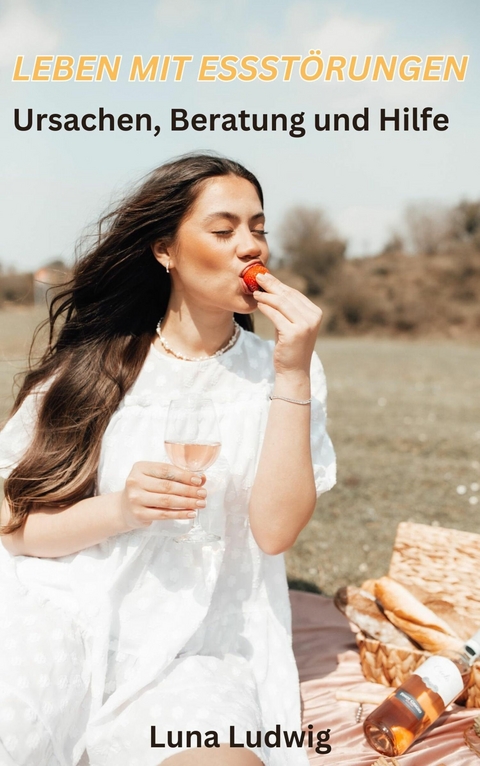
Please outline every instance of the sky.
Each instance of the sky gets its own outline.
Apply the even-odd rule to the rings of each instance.
[[[322,209],[348,244],[349,257],[378,252],[395,231],[401,231],[406,206],[426,203],[449,207],[464,199],[480,199],[479,168],[480,67],[479,56],[480,3],[476,0],[403,0],[402,4],[377,0],[268,0],[259,3],[252,0],[139,0],[119,4],[116,0],[0,0],[0,138],[2,146],[0,264],[30,271],[58,257],[72,263],[77,241],[113,202],[153,168],[172,157],[190,151],[214,150],[238,160],[256,173],[265,190],[267,223],[273,253],[282,255],[279,231],[288,209],[300,205]],[[198,82],[196,76],[202,55],[308,55],[310,50],[320,50],[323,60],[330,55],[385,55],[470,55],[465,82],[348,82],[302,81],[297,73],[288,83],[279,78],[273,82]],[[122,56],[122,67],[117,82],[11,82],[16,56],[24,55],[24,72],[31,72],[36,55],[95,55]],[[12,115],[17,108],[24,123],[30,107],[36,113],[97,113],[100,107],[113,114],[148,112],[162,129],[156,138],[152,132],[16,131]],[[171,109],[186,109],[188,114],[203,113],[305,113],[306,136],[294,138],[286,132],[170,131]],[[180,82],[128,82],[129,63],[135,54],[147,59],[155,55],[191,55],[195,58]],[[379,109],[428,108],[449,115],[448,131],[378,131]],[[367,106],[371,123],[369,131],[315,131],[314,114],[361,113]]]

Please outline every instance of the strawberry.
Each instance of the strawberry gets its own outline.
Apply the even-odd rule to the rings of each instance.
[[[242,275],[242,278],[247,286],[250,292],[257,290],[264,291],[258,284],[255,278],[257,274],[262,273],[269,273],[267,268],[260,263],[256,262],[249,267]]]

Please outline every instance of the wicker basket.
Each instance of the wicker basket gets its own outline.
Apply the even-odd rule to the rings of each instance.
[[[480,535],[449,529],[411,523],[399,523],[388,575],[406,586],[415,585],[452,603],[459,614],[470,617],[480,626]],[[430,655],[426,652],[401,648],[372,639],[359,632],[356,637],[363,672],[367,680],[397,687]],[[480,707],[480,660],[473,665],[471,684],[467,692],[465,703],[467,707]]]

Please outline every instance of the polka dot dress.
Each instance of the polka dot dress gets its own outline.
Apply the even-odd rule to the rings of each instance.
[[[220,426],[222,446],[219,458],[207,472],[208,505],[201,513],[202,526],[220,536],[220,542],[205,547],[181,545],[172,539],[191,525],[188,520],[157,521],[147,528],[120,535],[78,553],[55,559],[10,556],[0,544],[0,763],[10,766],[155,766],[185,748],[234,741],[252,749],[267,766],[306,766],[308,761],[303,747],[265,747],[266,731],[301,731],[298,675],[291,647],[291,620],[283,555],[266,556],[255,543],[248,521],[248,503],[265,430],[273,381],[273,344],[243,330],[234,348],[216,358],[192,363],[167,357],[152,346],[138,378],[112,418],[104,435],[98,474],[98,493],[105,494],[121,490],[134,462],[142,460],[169,462],[163,444],[169,401],[191,391],[208,392],[214,402]],[[325,428],[325,379],[319,358],[312,356],[312,417],[311,444],[317,494],[330,489],[335,481],[335,456]],[[42,391],[30,395],[0,434],[0,473],[6,477],[29,444]]]

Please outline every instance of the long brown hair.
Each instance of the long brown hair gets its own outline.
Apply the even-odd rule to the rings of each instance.
[[[11,513],[10,522],[1,530],[6,535],[22,527],[29,512],[47,505],[53,508],[66,507],[92,494],[99,460],[102,437],[112,415],[137,378],[148,352],[159,318],[165,314],[170,294],[170,278],[151,252],[151,246],[156,240],[173,243],[180,224],[200,193],[203,182],[212,177],[236,175],[253,183],[263,206],[262,189],[256,177],[237,162],[210,154],[190,154],[171,161],[154,170],[137,189],[100,220],[94,244],[77,260],[72,279],[52,301],[49,312],[49,339],[47,349],[38,363],[31,363],[15,402],[13,412],[17,411],[29,393],[41,387],[36,425],[31,445],[5,482],[4,489]],[[252,318],[248,315],[234,315],[244,329],[253,330]]]

